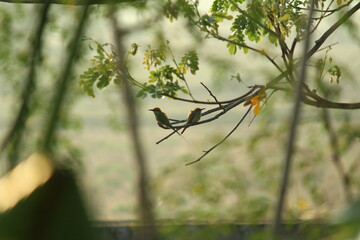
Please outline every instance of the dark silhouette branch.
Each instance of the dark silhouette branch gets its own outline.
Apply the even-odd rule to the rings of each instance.
[[[21,143],[22,136],[25,129],[26,122],[29,117],[31,99],[35,90],[36,86],[36,67],[39,61],[39,58],[42,46],[42,40],[45,27],[50,6],[51,5],[47,4],[39,11],[41,12],[37,28],[33,37],[32,47],[32,51],[29,66],[29,71],[27,75],[27,80],[24,86],[23,91],[21,95],[22,101],[19,111],[16,118],[13,122],[12,126],[6,135],[0,146],[0,155],[7,147],[13,140],[12,146],[13,145],[9,156],[10,168],[11,168],[16,164],[18,156]]]
[[[71,80],[72,68],[73,70],[76,55],[79,48],[79,45],[88,15],[89,6],[87,4],[83,9],[81,17],[76,29],[75,29],[73,38],[70,45],[70,50],[68,57],[61,75],[56,87],[56,91],[54,94],[52,101],[53,105],[49,115],[48,122],[47,122],[42,140],[42,149],[46,151],[51,151],[53,146],[55,133],[57,129],[60,118],[60,114],[63,106],[69,84]]]
[[[245,118],[249,113],[252,108],[252,106],[250,106],[247,111],[241,119],[231,131],[219,142],[209,149],[203,152],[205,153],[202,155],[197,159],[191,162],[184,164],[187,166],[196,163],[200,161],[208,154],[217,147],[224,142],[227,138],[231,136],[232,133],[236,131],[237,127],[238,128]]]
[[[210,96],[212,96],[214,99],[217,104],[218,102],[219,107],[221,108],[222,107],[221,102],[220,104],[216,97],[209,89],[204,83],[200,82],[201,85],[209,92]]]
[[[352,103],[345,103],[333,102],[320,97],[321,96],[316,95],[317,97],[316,101],[305,98],[302,100],[305,104],[319,108],[324,108],[339,109],[348,110],[359,109],[360,107],[360,102]]]
[[[251,87],[251,88],[248,92],[234,99],[222,101],[213,102],[207,101],[203,101],[186,99],[177,97],[164,93],[162,93],[162,95],[173,99],[176,100],[198,104],[205,104],[214,105],[231,103],[242,99],[247,97],[253,92],[257,89],[266,87],[262,85],[255,85]]]

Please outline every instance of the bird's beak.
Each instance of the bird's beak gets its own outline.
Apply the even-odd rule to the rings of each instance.
[[[152,109],[148,109],[148,111],[155,111]]]

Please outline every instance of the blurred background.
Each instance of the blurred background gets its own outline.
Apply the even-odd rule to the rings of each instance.
[[[158,127],[150,108],[160,107],[170,118],[184,120],[191,109],[210,106],[178,101],[167,98],[138,98],[136,110],[139,117],[139,129],[150,174],[149,181],[156,219],[177,219],[186,221],[265,222],[271,220],[276,202],[281,165],[284,156],[294,95],[277,91],[265,104],[258,115],[250,114],[236,131],[222,144],[199,162],[189,166],[184,165],[194,160],[228,134],[247,110],[242,104],[215,121],[187,129],[182,138],[176,134],[159,144],[155,143],[171,132]],[[74,172],[91,219],[105,221],[136,220],[136,173],[131,140],[129,135],[124,106],[119,87],[112,82],[104,89],[93,88],[95,97],[88,96],[79,84],[80,75],[89,68],[91,58],[97,54],[95,41],[101,44],[114,43],[108,6],[95,5],[90,8],[72,68],[71,82],[66,88],[68,92],[59,119],[56,141],[56,155],[60,159],[56,164],[70,169]],[[328,220],[339,214],[349,204],[349,193],[352,201],[359,196],[359,139],[359,110],[331,110],[325,116],[322,109],[304,105],[284,218],[291,221],[306,220]],[[183,17],[173,22],[160,16],[151,26],[141,26],[148,19],[162,11],[156,0],[143,7],[126,3],[118,5],[116,14],[120,27],[130,30],[124,40],[125,51],[130,51],[132,42],[138,44],[138,53],[134,56],[129,55],[127,61],[129,72],[138,82],[147,82],[149,73],[143,64],[145,52],[149,45],[154,48],[166,39],[176,59],[180,59],[186,51],[195,50],[199,57],[199,71],[194,75],[187,76],[187,82],[196,100],[213,101],[209,93],[200,83],[204,83],[220,101],[236,98],[249,90],[248,86],[267,83],[278,74],[263,56],[251,52],[245,55],[240,49],[236,55],[230,55],[226,43],[194,32]],[[53,87],[65,64],[74,30],[80,20],[82,8],[78,6],[54,4],[49,10],[40,57],[41,66],[36,69],[36,84],[17,162],[27,158],[37,151],[44,126],[50,117]],[[31,45],[40,13],[40,6],[31,4],[0,3],[0,20],[2,28],[0,32],[0,84],[0,140],[4,139],[18,112],[25,80],[29,73],[28,67],[32,49]],[[323,85],[331,99],[343,102],[358,102],[358,77],[360,44],[358,34],[360,14],[353,14],[350,24],[341,27],[327,39],[326,45],[334,44],[328,54],[342,69],[341,83],[331,83],[326,77]],[[325,120],[326,116],[330,118],[332,128],[336,132],[341,161],[349,177],[349,185],[344,188],[339,172],[332,159],[334,154]],[[314,41],[340,17],[340,12],[325,20],[312,37]],[[280,58],[280,51],[265,39],[257,44],[276,59]],[[0,159],[2,177],[17,164],[9,163],[9,155],[2,151]],[[199,10],[205,14],[211,7],[211,1],[200,1]],[[323,57],[327,49],[316,54],[315,58]],[[239,73],[242,82],[233,78]],[[187,94],[179,94],[184,98],[188,98]],[[111,52],[111,46],[104,47]]]

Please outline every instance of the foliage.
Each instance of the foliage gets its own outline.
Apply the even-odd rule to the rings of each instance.
[[[146,83],[140,83],[131,77],[131,82],[141,89],[137,92],[137,97],[144,98],[148,95],[154,98],[161,98],[165,94],[172,96],[177,96],[177,92],[181,91],[186,94],[189,94],[189,89],[186,80],[185,75],[190,73],[194,75],[199,68],[198,57],[196,51],[189,51],[177,62],[172,53],[168,45],[165,45],[153,50],[150,46],[145,50],[143,63],[150,74]],[[107,43],[101,44],[92,39],[86,39],[96,44],[96,55],[90,61],[90,67],[84,73],[80,75],[79,84],[90,97],[95,97],[93,87],[95,86],[101,90],[108,86],[112,81],[116,84],[121,84],[121,77],[118,68],[118,64],[127,64],[118,62],[118,55],[113,46]],[[127,51],[127,56],[132,55],[136,55],[139,47],[136,43],[132,43],[131,50]],[[173,64],[168,63],[169,57]],[[110,50],[104,48],[108,46]],[[90,49],[93,50],[90,44]]]
[[[202,14],[198,1],[177,0],[173,1],[167,0],[162,6],[161,13],[172,22],[185,19],[190,30],[202,34],[204,39],[213,38],[223,42],[235,62],[240,54],[256,54],[268,61],[278,75],[272,79],[266,78],[266,83],[250,86],[248,92],[233,99],[221,101],[203,84],[214,101],[196,101],[188,84],[188,76],[198,74],[201,55],[193,49],[176,58],[173,52],[169,41],[157,48],[149,46],[144,50],[139,43],[132,43],[128,52],[123,57],[111,43],[100,43],[93,39],[87,38],[90,50],[95,51],[87,69],[81,74],[78,84],[88,96],[95,97],[95,89],[103,90],[113,84],[123,86],[124,81],[128,81],[138,89],[137,98],[150,96],[156,98],[167,97],[196,104],[212,104],[212,108],[207,110],[197,124],[206,124],[222,117],[239,106],[249,107],[246,113],[225,138],[216,137],[209,140],[218,143],[205,152],[204,156],[220,145],[223,151],[190,169],[188,178],[182,178],[184,195],[178,195],[178,182],[169,183],[179,169],[172,165],[164,169],[154,184],[154,188],[165,202],[176,210],[173,216],[187,218],[210,219],[227,218],[231,212],[230,220],[246,219],[250,221],[259,221],[269,218],[272,208],[280,164],[278,160],[282,146],[286,144],[287,124],[287,109],[281,104],[291,102],[290,97],[296,91],[298,83],[297,72],[302,58],[307,58],[310,78],[302,90],[304,103],[318,108],[307,109],[307,114],[301,126],[307,134],[299,143],[295,166],[296,176],[292,178],[293,183],[299,183],[305,194],[296,200],[290,197],[286,218],[292,220],[328,217],[319,207],[325,205],[325,211],[332,207],[328,202],[327,187],[322,185],[330,165],[340,187],[331,187],[333,195],[336,189],[343,192],[347,202],[351,202],[358,194],[358,162],[356,158],[358,151],[356,143],[359,137],[358,124],[348,113],[335,114],[326,112],[328,108],[347,109],[359,109],[360,104],[341,102],[347,92],[344,86],[350,83],[345,66],[339,63],[337,56],[329,56],[334,46],[325,44],[325,40],[347,21],[351,22],[351,17],[359,5],[356,1],[315,1],[315,13],[311,21],[313,29],[306,33],[305,28],[311,1],[227,0],[214,0],[208,12]],[[48,83],[37,81],[29,89],[25,83],[14,82],[24,90],[20,96],[26,115],[18,110],[19,125],[14,125],[15,132],[9,132],[9,141],[5,138],[6,151],[14,157],[26,144],[21,144],[22,136],[34,132],[33,123],[34,115],[41,115],[40,128],[45,134],[35,138],[35,142],[40,142],[55,149],[57,154],[61,154],[59,145],[63,145],[66,153],[77,159],[80,154],[67,137],[55,130],[73,128],[73,122],[68,109],[61,107],[69,103],[69,97],[64,100],[65,93],[72,89],[66,82],[72,77],[71,69],[75,63],[76,44],[68,52],[69,56],[58,82],[50,87]],[[34,55],[21,52],[13,46],[12,18],[8,10],[0,8],[4,25],[0,40],[5,47],[0,50],[0,58],[5,61],[1,67],[5,74],[18,74],[30,64],[28,76],[41,69],[44,56],[40,53],[43,48],[30,45],[29,49],[34,50]],[[242,136],[241,142],[227,140],[251,111],[258,121],[253,135]],[[128,60],[132,56],[143,54],[143,67],[148,73],[147,81],[140,82],[131,76]],[[241,169],[237,164],[243,152],[227,153],[239,149],[242,145],[248,147],[248,169]],[[304,56],[300,54],[301,44],[309,35],[313,37],[318,31],[322,36],[312,42],[312,47]],[[322,33],[319,28],[335,13],[340,14],[341,18],[337,19]],[[195,208],[177,209],[175,208],[190,199],[196,202]],[[185,120],[171,120],[176,129],[183,128]],[[343,222],[358,225],[358,220],[350,215]],[[231,73],[241,84],[240,72]],[[162,192],[164,184],[170,184],[170,191]],[[122,32],[125,36],[134,31],[130,27]],[[142,29],[149,28],[154,21],[149,21]],[[180,94],[189,95],[189,99],[178,98]],[[357,202],[349,211],[358,211]],[[7,75],[8,79],[17,79],[16,75]],[[276,111],[274,105],[278,104],[282,106]],[[39,26],[48,22],[39,20]],[[218,158],[226,163],[219,164]],[[25,97],[29,93],[29,102]],[[186,160],[194,156],[185,156]],[[37,148],[34,143],[30,148]],[[287,94],[283,99],[281,93]],[[346,24],[352,27],[355,23]]]
[[[117,55],[115,50],[113,46],[111,46],[111,52],[109,53],[104,49],[111,44],[101,44],[94,40],[90,39],[84,39],[92,42],[96,44],[96,51],[97,55],[93,57],[90,61],[90,67],[82,74],[80,76],[79,84],[88,95],[92,97],[95,97],[93,90],[93,86],[96,82],[96,87],[101,90],[108,86],[112,80],[116,84],[120,84],[120,77],[117,68]],[[90,50],[94,50],[90,42],[89,46]]]

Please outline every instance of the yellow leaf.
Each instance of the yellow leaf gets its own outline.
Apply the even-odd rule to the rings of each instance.
[[[260,110],[260,103],[259,100],[255,107],[253,113],[254,111],[254,114],[255,116],[259,114]]]
[[[289,14],[285,14],[278,19],[280,21],[284,21],[288,19],[289,19],[290,15]]]
[[[308,207],[308,202],[304,199],[299,199],[297,203],[299,209],[303,211],[307,209]]]
[[[259,95],[255,96],[251,99],[251,106],[255,106],[256,105],[259,103]]]
[[[340,5],[342,4],[342,0],[337,0],[337,4]]]
[[[330,78],[330,83],[333,83],[334,80],[332,76]]]

